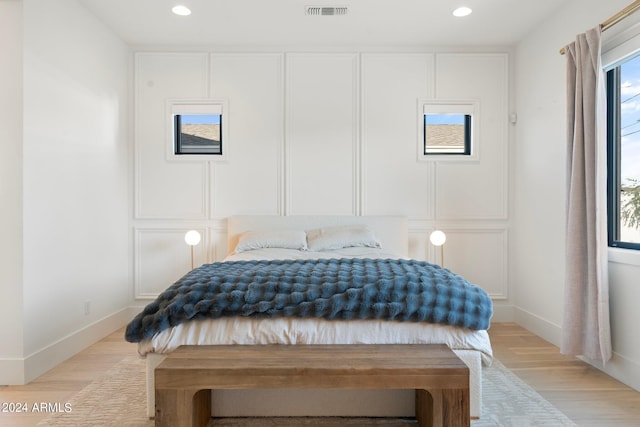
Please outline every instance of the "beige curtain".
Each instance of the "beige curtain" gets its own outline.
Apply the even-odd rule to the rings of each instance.
[[[606,193],[606,98],[604,76],[601,65],[600,27],[577,36],[576,41],[565,48],[567,63],[567,224],[566,233],[566,268],[561,353],[571,355],[581,355],[604,362],[611,358],[611,339],[610,335],[607,256]]]

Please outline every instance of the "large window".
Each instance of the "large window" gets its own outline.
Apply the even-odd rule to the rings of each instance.
[[[608,221],[609,246],[640,249],[640,56],[635,56],[621,63],[607,72],[608,116]]]

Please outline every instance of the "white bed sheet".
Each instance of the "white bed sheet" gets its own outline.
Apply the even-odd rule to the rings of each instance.
[[[142,355],[152,352],[159,353],[168,353],[182,345],[232,345],[301,344],[445,344],[455,350],[476,350],[482,353],[483,364],[490,365],[492,358],[492,351],[487,330],[476,331],[444,325],[378,320],[362,320],[332,321],[321,319],[291,319],[287,318],[265,319],[233,318],[219,318],[185,323],[156,334],[153,338],[140,343],[138,351]]]

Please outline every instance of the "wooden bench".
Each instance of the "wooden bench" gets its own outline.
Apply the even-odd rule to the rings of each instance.
[[[442,426],[453,427],[470,426],[469,381],[469,369],[446,345],[281,345],[241,346],[182,346],[167,357],[155,370],[155,422],[157,427],[169,427],[206,426],[211,417],[211,389],[266,389],[289,388],[330,389],[416,389],[416,417],[420,427]]]

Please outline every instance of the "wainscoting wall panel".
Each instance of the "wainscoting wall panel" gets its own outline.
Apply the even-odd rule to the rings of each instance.
[[[468,99],[477,100],[479,104],[479,119],[475,123],[479,128],[479,161],[474,163],[460,162],[443,162],[437,164],[436,213],[438,219],[450,219],[476,220],[485,219],[507,219],[508,169],[508,106],[509,96],[508,87],[509,77],[507,54],[438,54],[436,62],[436,99]]]
[[[428,241],[429,232],[439,227],[449,235],[445,248],[445,266],[466,276],[489,291],[501,303],[508,303],[509,291],[507,268],[508,191],[507,172],[509,82],[508,55],[497,53],[356,52],[188,53],[141,52],[136,54],[135,83],[135,174],[134,257],[136,298],[149,299],[185,272],[189,265],[189,249],[182,238],[189,228],[202,229],[204,240],[197,249],[198,263],[221,261],[227,254],[225,225],[227,216],[239,214],[263,214],[406,215],[409,219],[409,252],[412,257],[440,263],[439,252]],[[228,158],[224,161],[172,161],[166,157],[166,99],[224,99],[228,108]],[[478,101],[479,159],[471,161],[429,160],[419,159],[421,117],[418,111],[419,101]]]
[[[431,263],[442,266],[462,276],[487,291],[493,300],[506,300],[509,294],[508,289],[508,232],[506,227],[482,224],[477,224],[473,226],[449,224],[438,228],[446,233],[446,241],[442,249],[431,244],[429,238],[435,228],[426,229],[417,225],[410,225],[409,234],[409,256],[416,259],[423,259]]]
[[[313,214],[354,215],[358,213],[358,168],[357,147],[359,135],[358,98],[358,54],[287,54],[286,147],[287,206],[287,214]]]
[[[191,247],[185,243],[184,236],[191,228],[186,227],[180,228],[138,228],[134,229],[134,248],[136,256],[134,265],[135,275],[135,298],[150,298],[156,296],[179,278],[191,270]],[[205,228],[197,228],[203,238],[199,245],[194,246],[194,268],[207,262],[208,233]]]
[[[442,229],[446,232],[447,238],[444,248],[444,266],[486,290],[494,300],[503,300],[508,298],[508,230],[504,227],[486,226],[474,228],[452,226]],[[440,250],[431,245],[431,250],[435,252],[435,258],[440,265]]]
[[[434,64],[434,54],[362,54],[362,125],[363,213],[371,215],[397,214],[417,218],[434,219],[434,164],[417,161],[417,148],[418,140],[416,128],[418,118],[417,109],[417,98],[433,98]]]
[[[141,53],[136,56],[135,101],[135,119],[134,126],[135,148],[135,195],[136,219],[204,219],[208,218],[207,194],[209,181],[207,168],[204,162],[185,163],[168,162],[166,158],[168,121],[167,101],[171,99],[182,99],[207,98],[209,81],[208,62],[208,54],[178,54]]]
[[[211,98],[221,98],[229,101],[229,121],[228,142],[229,158],[227,162],[211,162],[212,173],[211,188],[211,210],[213,218],[223,218],[238,212],[249,214],[279,214],[283,212],[282,163],[284,143],[284,109],[283,54],[212,54],[211,59]]]

